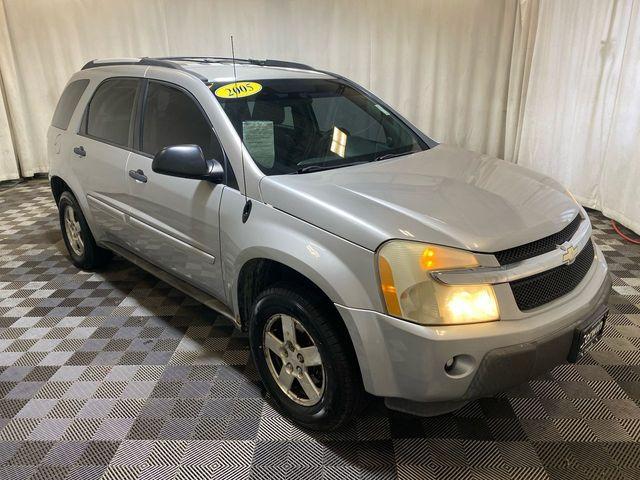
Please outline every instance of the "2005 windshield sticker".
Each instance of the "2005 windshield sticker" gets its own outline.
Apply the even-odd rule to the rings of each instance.
[[[217,88],[214,93],[217,97],[224,98],[240,98],[250,96],[256,94],[262,90],[262,85],[255,82],[235,82],[223,85]]]

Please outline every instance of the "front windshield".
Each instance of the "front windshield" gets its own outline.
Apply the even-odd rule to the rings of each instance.
[[[425,149],[426,145],[401,121],[392,113],[372,99],[339,80],[297,79],[252,80],[248,91],[242,93],[246,96],[237,97],[221,83],[211,85],[211,90],[216,96],[257,165],[267,175],[302,173],[372,161]]]

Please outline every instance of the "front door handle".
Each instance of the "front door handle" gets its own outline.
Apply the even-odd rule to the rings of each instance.
[[[76,146],[78,147],[74,147],[73,150],[74,154],[78,155],[78,156],[82,157],[86,156],[86,152],[83,146]]]
[[[147,177],[141,169],[137,169],[139,170],[129,170],[129,176],[135,180],[144,183],[148,182],[147,181]]]

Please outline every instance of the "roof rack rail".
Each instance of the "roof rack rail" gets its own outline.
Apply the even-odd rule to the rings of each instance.
[[[107,66],[130,65],[152,66],[163,67],[182,71],[192,75],[204,82],[208,82],[207,78],[193,71],[186,69],[181,65],[166,59],[143,57],[139,59],[125,59],[121,60],[115,59],[113,61],[107,60],[102,61],[100,60],[93,60],[85,64],[82,68],[82,70],[99,67]]]
[[[172,56],[170,57],[156,57],[157,60],[180,61],[190,61],[204,63],[227,62],[232,62],[234,58],[228,57],[199,56]],[[247,59],[236,58],[235,61],[239,63],[250,63]]]
[[[292,68],[306,70],[314,70],[316,69],[308,65],[296,62],[278,60],[270,59],[261,60],[257,59],[247,59],[249,63],[261,66],[271,67]]]
[[[270,67],[293,68],[307,70],[315,70],[315,68],[305,64],[294,62],[271,59],[254,59],[236,58],[235,61],[239,63]],[[224,62],[232,62],[235,60],[230,57],[193,56],[175,56],[173,57],[159,57],[155,60],[181,61],[192,61],[205,63]]]
[[[208,83],[208,78],[198,73],[188,69],[175,61],[192,61],[205,63],[224,62],[233,62],[234,58],[226,57],[188,56],[175,56],[173,57],[160,57],[154,58],[148,57],[125,59],[116,59],[94,60],[87,62],[82,68],[82,70],[106,66],[131,65],[150,66],[163,67],[182,71],[191,74],[203,82]],[[236,62],[246,64],[268,67],[291,68],[306,70],[317,71],[315,68],[305,64],[294,62],[270,59],[241,59],[235,59]]]

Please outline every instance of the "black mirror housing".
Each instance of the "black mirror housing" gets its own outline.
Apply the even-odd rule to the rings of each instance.
[[[176,177],[205,180],[215,183],[221,183],[224,179],[224,170],[221,164],[216,160],[205,160],[201,147],[197,145],[177,145],[165,147],[155,155],[152,164],[152,170],[157,173]]]

